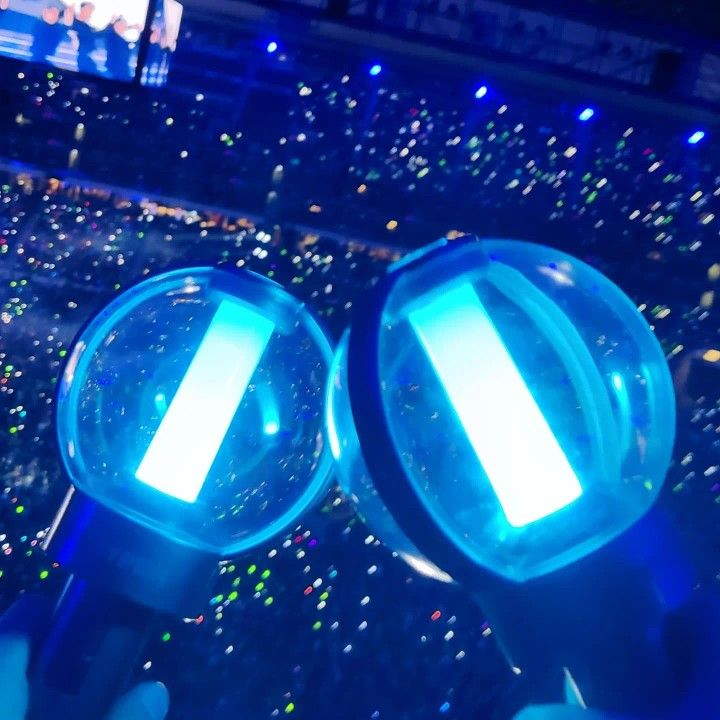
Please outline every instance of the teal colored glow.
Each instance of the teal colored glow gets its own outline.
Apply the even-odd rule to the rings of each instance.
[[[160,425],[135,474],[137,479],[162,492],[189,503],[195,502],[274,329],[274,323],[246,306],[234,301],[224,300],[220,304]]]
[[[555,249],[524,242],[468,239],[450,242],[393,267],[376,332],[377,343],[369,342],[366,324],[350,328],[356,354],[366,352],[376,368],[384,422],[395,458],[424,515],[468,561],[512,581],[524,582],[565,567],[604,546],[637,521],[658,497],[670,459],[674,435],[675,399],[664,351],[635,303],[594,268]],[[363,393],[368,378],[350,364],[342,341],[337,354],[345,353],[331,399],[336,409],[333,418],[342,445],[338,476],[374,534],[405,558],[399,533],[426,553],[428,561],[442,564],[446,553],[436,555],[433,544],[423,542],[423,525],[408,514],[397,517],[394,535],[381,499],[393,476],[372,477],[357,458],[375,451],[371,429],[354,436],[349,392]]]
[[[409,321],[429,358],[464,431],[496,494],[508,522],[514,527],[522,527],[548,516],[567,506],[582,495],[582,486],[481,301],[471,285],[466,283],[442,294],[409,314]],[[522,452],[518,452],[517,437],[523,438]],[[481,368],[476,364],[479,358],[483,359]]]
[[[615,391],[614,396],[617,404],[617,408],[619,419],[619,433],[620,445],[624,453],[627,452],[632,443],[632,427],[633,427],[628,389],[622,375],[618,371],[611,372],[611,382]]]
[[[331,453],[335,461],[340,461],[341,457],[341,444],[335,417],[337,411],[336,404],[336,386],[339,382],[339,374],[343,357],[342,353],[339,349],[334,355],[329,374],[329,380],[326,387],[325,400],[325,428]],[[347,335],[344,335],[342,347],[346,352],[347,342]]]
[[[156,410],[161,417],[167,412],[167,399],[164,393],[160,392],[155,395],[154,399],[155,405]]]
[[[187,267],[144,280],[117,297],[90,322],[69,349],[58,391],[57,430],[63,461],[73,483],[96,501],[168,540],[223,556],[236,555],[261,544],[290,525],[323,494],[330,481],[333,460],[323,433],[323,395],[332,353],[327,335],[305,306],[274,283],[251,273]],[[178,391],[212,323],[234,307],[247,309],[247,322],[251,327],[267,318],[274,329],[228,427],[219,429],[220,447],[206,447],[210,406],[222,404],[229,387],[212,391],[184,421],[196,431],[189,443],[179,439],[157,456],[152,479],[163,491],[137,479],[136,475],[173,401],[180,402]],[[187,458],[190,453],[209,454],[210,472],[199,471],[193,479],[173,454]],[[238,350],[234,347],[217,361],[219,370],[208,382],[222,384]],[[182,483],[203,484],[194,502],[178,499]],[[275,421],[279,429],[274,435],[264,433],[265,424]],[[252,352],[252,342],[243,339],[246,352]]]
[[[522,293],[524,306],[530,309],[538,331],[555,349],[559,358],[564,358],[564,369],[577,394],[577,401],[583,410],[590,436],[589,440],[596,462],[602,465],[601,472],[607,477],[616,477],[620,471],[620,461],[618,449],[614,444],[601,442],[605,429],[613,425],[613,411],[602,379],[595,369],[595,363],[578,329],[563,310],[551,299],[528,282],[521,272],[496,262],[489,275],[492,285],[511,301]],[[575,474],[582,477],[578,467],[574,466]],[[566,454],[570,450],[564,446]]]
[[[328,409],[326,412],[326,421],[329,445],[333,457],[336,461],[340,461],[341,455],[340,442],[335,424],[334,415],[330,408],[332,407],[328,404]],[[332,398],[332,393],[328,393],[328,397]]]
[[[265,383],[256,385],[255,392],[261,410],[263,433],[270,436],[275,435],[280,431],[280,420],[278,404],[271,384]]]

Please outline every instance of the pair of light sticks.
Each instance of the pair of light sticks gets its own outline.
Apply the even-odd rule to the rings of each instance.
[[[568,506],[582,494],[582,486],[484,305],[470,282],[466,282],[414,308],[408,318],[419,343],[427,355],[511,526],[522,527]],[[272,320],[243,303],[228,299],[221,301],[158,428],[134,475],[138,480],[166,494],[189,503],[195,502],[275,329]],[[340,447],[331,413],[328,419],[331,449]],[[523,453],[512,450],[518,435],[526,439]],[[276,422],[264,425],[266,434],[276,434],[280,429]],[[473,358],[482,358],[484,369],[479,369]]]
[[[333,357],[329,340],[304,306],[275,284],[251,274],[233,275],[206,268],[175,271],[143,282],[114,301],[78,337],[60,382],[57,420],[62,457],[75,486],[48,536],[62,565],[90,581],[113,549],[107,590],[140,605],[167,612],[183,612],[204,600],[201,576],[210,584],[218,557],[248,550],[296,520],[329,481],[333,455],[343,490],[354,499],[373,530],[403,556],[454,578],[478,595],[513,661],[554,686],[556,668],[571,667],[603,707],[624,709],[632,696],[642,708],[653,705],[655,680],[669,687],[663,668],[613,675],[629,637],[638,649],[633,668],[650,668],[668,656],[656,629],[664,620],[669,598],[665,557],[653,565],[637,552],[651,548],[662,526],[649,511],[660,491],[671,458],[675,429],[675,392],[662,348],[632,300],[597,270],[562,252],[527,242],[468,239],[438,242],[397,262],[356,308]],[[585,613],[612,618],[611,627],[587,625]],[[240,445],[265,463],[232,465],[243,454]],[[647,609],[641,622],[624,608],[642,601]],[[250,393],[263,411],[269,396],[272,412],[252,415]],[[682,581],[682,598],[689,597],[693,583]]]

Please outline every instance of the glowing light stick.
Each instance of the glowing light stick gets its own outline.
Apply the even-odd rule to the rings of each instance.
[[[324,439],[322,394],[332,355],[327,337],[305,306],[276,284],[250,273],[229,273],[209,268],[188,268],[148,279],[119,296],[84,328],[74,343],[59,385],[56,415],[59,445],[66,470],[73,484],[45,540],[45,549],[70,575],[55,607],[55,623],[33,666],[31,718],[103,718],[112,699],[121,692],[159,613],[192,617],[199,614],[208,600],[219,559],[258,546],[297,519],[327,487],[333,462]]]
[[[466,284],[441,295],[409,314],[409,320],[431,361],[465,432],[499,499],[509,523],[516,528],[543,518],[568,505],[582,494],[580,483],[488,314],[471,285]],[[525,438],[523,452],[517,452],[517,436]],[[480,367],[474,360],[481,357],[484,361]]]
[[[135,474],[137,479],[161,491],[187,502],[195,502],[202,487],[274,329],[272,321],[236,302],[226,300],[221,303],[156,433]]]
[[[327,430],[341,483],[374,533],[419,572],[442,581],[454,579],[477,597],[515,675],[529,675],[536,702],[561,700],[566,682],[594,708],[648,715],[678,698],[681,684],[663,629],[677,610],[694,619],[687,600],[696,583],[672,531],[653,507],[670,461],[674,435],[674,392],[662,348],[633,303],[610,281],[588,265],[557,250],[526,243],[466,240],[441,241],[398,261],[358,308],[338,347],[327,389]]]

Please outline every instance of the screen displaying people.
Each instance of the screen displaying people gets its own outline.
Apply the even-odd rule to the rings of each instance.
[[[52,65],[61,68],[121,80],[130,80],[135,76],[141,35],[147,20],[149,0],[0,0],[0,54]]]
[[[159,4],[151,25],[148,53],[145,66],[142,72],[141,81],[143,85],[158,86],[166,84],[170,60],[170,56],[176,51],[183,11],[183,5],[177,0],[164,0]]]

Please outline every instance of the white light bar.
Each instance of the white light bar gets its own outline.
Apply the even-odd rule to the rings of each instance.
[[[197,498],[274,329],[274,323],[240,303],[226,300],[221,302],[159,427],[135,474],[137,479],[169,495],[187,502],[194,502]]]
[[[508,522],[515,527],[521,527],[548,516],[571,503],[582,494],[582,486],[476,292],[469,283],[446,292],[409,314],[409,321],[426,352],[469,440],[498,498]]]

